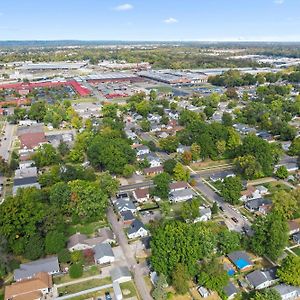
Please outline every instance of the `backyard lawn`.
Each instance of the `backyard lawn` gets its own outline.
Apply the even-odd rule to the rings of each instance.
[[[296,247],[296,248],[291,249],[296,255],[300,256],[300,247]]]
[[[104,221],[100,221],[87,224],[80,224],[74,225],[70,227],[69,232],[70,235],[80,232],[81,234],[92,235],[99,229],[107,226],[108,225],[107,220],[102,220]]]
[[[120,284],[120,288],[121,288],[124,299],[135,297],[137,297],[139,300],[138,294],[137,292],[134,284],[133,281],[129,281],[129,282],[122,283]]]
[[[62,295],[69,294],[73,294],[82,291],[87,290],[91,288],[99,287],[104,285],[111,284],[111,278],[109,277],[101,279],[93,279],[86,281],[70,285],[59,288],[58,289],[59,294]]]
[[[98,266],[95,266],[95,265],[90,268],[84,271],[82,277],[79,278],[84,278],[92,276],[99,275],[101,270],[102,269]],[[77,279],[73,279],[67,274],[62,276],[57,276],[53,277],[53,280],[54,284],[60,284],[73,281]]]

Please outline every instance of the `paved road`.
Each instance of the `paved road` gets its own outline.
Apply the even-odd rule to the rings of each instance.
[[[252,225],[251,224],[248,220],[244,219],[243,215],[236,209],[232,206],[224,201],[222,197],[215,192],[214,190],[204,183],[199,174],[192,174],[191,177],[196,180],[196,184],[195,188],[199,190],[201,194],[205,197],[211,202],[217,202],[219,206],[223,207],[224,215],[228,216],[228,221],[232,226],[232,227],[235,231],[242,232],[244,227],[248,228]],[[231,219],[232,218],[236,218],[238,221],[238,223],[234,223]]]
[[[146,181],[138,183],[126,185],[120,186],[119,190],[122,191],[130,191],[134,190],[138,188],[151,187],[153,187],[153,182],[151,179],[150,181]]]
[[[10,150],[13,140],[14,131],[15,125],[8,124],[6,123],[3,130],[4,132],[3,136],[1,136],[0,149],[0,156],[5,159],[4,160],[8,161],[10,154],[11,153],[7,150]]]
[[[128,266],[134,275],[134,280],[139,293],[143,300],[150,300],[154,299],[151,296],[147,286],[143,278],[144,274],[141,265],[137,264],[134,254],[129,245],[121,224],[118,222],[117,217],[114,212],[111,206],[108,210],[107,215],[109,221],[116,236],[118,242],[122,249],[127,262]]]

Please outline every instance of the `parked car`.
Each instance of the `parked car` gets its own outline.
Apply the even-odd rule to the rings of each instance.
[[[112,297],[111,297],[109,292],[106,292],[105,295],[105,300],[112,300]]]
[[[238,223],[238,219],[235,217],[233,217],[231,218],[233,222]]]

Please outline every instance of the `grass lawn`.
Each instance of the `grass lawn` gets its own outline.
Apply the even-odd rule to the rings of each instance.
[[[82,234],[91,235],[95,233],[98,229],[105,227],[108,225],[107,220],[104,220],[100,221],[87,224],[79,224],[71,226],[69,230],[69,234],[72,235],[76,233],[76,232],[80,232]]]
[[[133,297],[138,297],[136,298],[140,299],[137,292],[134,284],[133,281],[129,281],[129,282],[122,283],[120,284],[120,288],[121,288],[124,299],[130,298]]]
[[[94,279],[86,281],[79,283],[74,284],[59,288],[58,289],[59,294],[65,295],[66,294],[72,294],[89,289],[91,288],[103,286],[104,285],[111,284],[111,278],[109,277],[101,279]]]
[[[147,202],[141,205],[140,206],[141,209],[148,209],[157,208],[157,203],[155,202]]]
[[[99,266],[95,266],[95,265],[89,268],[89,269],[84,271],[82,277],[80,278],[84,278],[92,276],[99,275],[100,273],[101,268]],[[53,282],[56,284],[60,284],[70,282],[77,279],[73,279],[67,274],[62,276],[57,276],[53,277]]]
[[[210,168],[225,167],[232,164],[232,160],[220,160],[214,161],[210,160],[206,160],[202,162],[199,162],[191,164],[191,168],[197,171],[202,170],[208,169]]]
[[[278,191],[283,190],[289,191],[292,189],[286,185],[282,183],[276,182],[277,181],[273,182],[270,182],[263,185],[269,189],[269,193],[273,194],[274,193]]]
[[[296,255],[300,256],[300,247],[295,248],[291,249]]]
[[[113,289],[111,288],[112,289],[102,290],[97,292],[85,294],[85,295],[73,297],[69,299],[72,300],[82,300],[91,299],[89,298],[97,299],[97,297],[101,297],[104,296],[105,292],[110,292],[111,294],[113,293]]]

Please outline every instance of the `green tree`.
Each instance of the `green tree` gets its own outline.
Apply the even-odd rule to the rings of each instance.
[[[58,259],[60,263],[69,263],[71,260],[71,255],[68,249],[64,248],[65,249],[61,249],[58,253]]]
[[[39,102],[34,102],[30,107],[30,109],[28,113],[28,117],[32,120],[35,120],[41,122],[44,118],[46,114],[46,105],[44,101],[37,101]]]
[[[188,281],[189,283],[190,278],[189,274],[185,265],[181,263],[178,263],[172,273],[172,284],[175,289],[177,292],[178,293],[182,295],[186,294],[189,290],[189,286]]]
[[[289,155],[295,156],[300,154],[300,137],[295,138],[292,142],[290,147],[289,148],[289,152],[288,150]]]
[[[285,283],[289,285],[298,286],[300,286],[300,257],[298,256],[292,255],[288,255],[283,261],[277,272],[277,276]]]
[[[108,203],[108,198],[106,194],[102,191],[97,183],[92,182],[88,182],[80,180],[76,180],[68,183],[71,190],[71,200],[69,204],[69,209],[73,216],[79,217],[82,221],[100,219],[104,217],[106,208]]]
[[[174,179],[177,181],[188,181],[190,176],[190,174],[188,170],[184,168],[184,167],[181,163],[177,163],[174,169]]]
[[[199,208],[201,204],[201,202],[199,198],[195,198],[190,201],[184,203],[182,207],[181,213],[181,217],[185,220],[193,221],[194,220],[200,216],[200,213]]]
[[[282,299],[280,295],[276,290],[271,288],[272,289],[265,289],[261,291],[256,291],[253,297],[250,298],[250,300],[280,300]]]
[[[167,284],[166,277],[163,275],[165,274],[160,274],[157,281],[156,285],[152,293],[152,298],[153,296],[154,300],[166,300],[167,298],[167,294],[166,290]]]
[[[262,167],[253,155],[249,154],[248,155],[242,156],[235,159],[234,162],[237,172],[247,179],[254,179],[262,177],[263,175]]]
[[[184,151],[184,153],[182,155],[182,160],[185,165],[189,165],[192,160],[192,153],[189,151]]]
[[[222,116],[222,124],[226,126],[232,126],[233,121],[232,118],[231,114],[230,113],[224,112]]]
[[[226,142],[223,140],[218,140],[216,144],[217,151],[220,157],[222,157],[222,156],[226,150]]]
[[[232,204],[238,204],[239,202],[239,198],[241,197],[242,183],[241,179],[237,176],[233,176],[235,177],[229,177],[225,178],[221,188],[221,193],[225,201],[226,201]]]
[[[273,204],[272,208],[274,212],[278,213],[278,214],[286,219],[290,219],[297,210],[298,208],[298,204],[297,200],[292,193],[288,192],[284,190],[280,190],[275,192],[272,196],[272,204]]]
[[[163,150],[169,153],[177,152],[176,151],[177,147],[179,146],[179,142],[177,137],[175,136],[168,136],[170,137],[163,138],[159,140],[159,145],[161,148]]]
[[[118,191],[120,183],[118,179],[113,178],[109,173],[110,172],[102,172],[98,177],[99,184],[100,188],[106,195],[110,196],[114,195]]]
[[[140,123],[141,128],[143,132],[149,132],[151,127],[151,123],[147,120],[142,120]]]
[[[70,278],[77,279],[75,278],[80,278],[83,274],[83,268],[81,264],[79,263],[74,263],[70,266],[69,273]]]
[[[51,231],[53,232],[48,232],[45,239],[45,252],[48,254],[56,254],[60,252],[65,247],[66,239],[63,232]]]
[[[169,193],[170,188],[169,187],[171,180],[171,176],[167,173],[163,172],[163,173],[157,175],[153,178],[154,186],[153,192],[154,196],[160,197],[162,199],[168,199]]]
[[[163,163],[163,165],[164,171],[171,175],[175,174],[174,173],[174,169],[177,163],[178,162],[174,159],[169,159],[167,160]]]
[[[54,147],[50,144],[43,144],[42,146],[38,148],[38,149],[32,157],[32,158],[35,162],[35,164],[39,167],[49,166],[54,164],[58,164],[60,162],[60,158]]]
[[[266,255],[272,259],[277,259],[283,252],[288,242],[288,226],[286,221],[281,216],[274,212],[270,212],[267,216],[262,216],[257,218],[256,222],[252,225],[252,229],[254,233],[250,240],[250,247],[252,251],[261,256]]]
[[[125,178],[129,178],[134,174],[135,170],[134,166],[132,165],[127,164],[127,165],[124,166],[123,175]]]
[[[191,146],[192,160],[195,161],[199,160],[201,156],[201,148],[198,144],[194,143]]]
[[[43,256],[44,254],[44,240],[39,234],[35,234],[30,237],[29,238],[26,245],[25,244],[24,255],[25,257],[30,260],[35,260]]]
[[[218,235],[218,247],[219,251],[223,254],[227,254],[234,251],[239,250],[240,250],[242,246],[241,243],[241,236],[239,233],[232,231],[226,230],[222,230]]]
[[[281,167],[277,167],[279,168],[277,169],[275,174],[278,178],[283,179],[287,178],[289,174],[287,168],[284,166],[279,166]]]
[[[227,285],[229,281],[229,277],[227,273],[224,269],[223,265],[219,263],[216,259],[212,259],[212,260],[207,261],[201,266],[200,271],[198,276],[198,280],[199,284],[200,284],[211,290],[216,291],[217,291],[219,295],[223,296],[224,292],[223,290],[226,285]]]
[[[214,202],[212,207],[211,210],[213,215],[215,215],[219,212],[219,208],[217,202]]]

